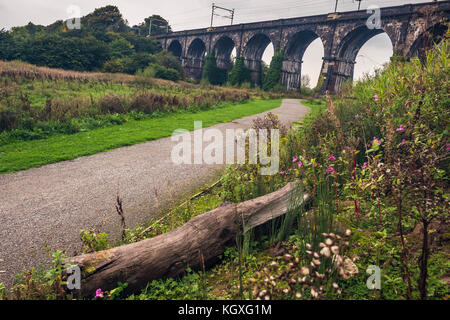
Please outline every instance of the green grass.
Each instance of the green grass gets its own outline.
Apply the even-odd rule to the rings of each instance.
[[[174,130],[181,128],[193,131],[194,121],[203,121],[203,127],[207,127],[267,111],[279,107],[282,99],[275,100],[255,100],[245,104],[233,105],[195,113],[181,112],[155,119],[139,120],[132,120],[124,124],[70,135],[55,135],[43,140],[23,141],[0,146],[0,173],[10,173],[43,165],[72,159],[122,147],[170,136]]]

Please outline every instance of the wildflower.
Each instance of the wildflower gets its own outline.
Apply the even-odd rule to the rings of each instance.
[[[373,97],[375,102],[378,102],[379,100],[379,95],[377,94],[376,93]]]
[[[446,146],[446,150],[447,152],[450,151],[450,143],[447,143]]]
[[[294,163],[298,161],[298,158],[297,157],[293,157],[292,163]]]
[[[364,231],[362,229],[358,229],[358,232],[362,233]]]
[[[403,139],[400,145],[402,146],[407,142],[405,141],[407,140]]]
[[[285,175],[286,173],[286,171],[284,171],[280,172],[281,175]]]
[[[103,298],[104,296],[102,291],[100,288],[96,290],[96,292],[95,299],[99,298]]]
[[[347,147],[346,145],[345,150],[349,152],[351,151],[351,148],[348,146]]]
[[[382,144],[381,140],[375,137],[374,136],[372,143],[373,145],[377,144],[379,146],[383,145]]]
[[[301,161],[298,162],[298,166],[299,170],[303,165],[303,162]]]
[[[326,174],[335,174],[335,171],[333,167],[329,167],[326,172]]]
[[[359,119],[360,117],[359,113],[358,115],[357,113],[355,116],[355,119]]]
[[[405,129],[401,124],[400,127],[396,129],[397,132],[401,132],[405,130]]]
[[[334,155],[332,154],[330,154],[329,159],[329,161],[336,161],[336,159]]]

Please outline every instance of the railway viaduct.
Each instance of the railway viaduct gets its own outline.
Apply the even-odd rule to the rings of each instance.
[[[302,66],[302,58],[307,48],[315,39],[320,38],[324,47],[324,54],[321,72],[321,90],[333,93],[339,89],[343,82],[353,78],[355,61],[361,47],[371,38],[384,32],[390,37],[395,54],[407,57],[423,56],[425,50],[444,36],[448,28],[448,21],[450,10],[450,0],[381,8],[379,12],[380,19],[376,20],[376,11],[358,11],[294,18],[184,31],[169,33],[157,37],[163,48],[171,52],[182,61],[186,76],[196,80],[200,80],[206,52],[215,50],[218,66],[230,70],[232,66],[231,54],[234,48],[238,57],[243,57],[252,74],[252,79],[256,82],[260,75],[262,56],[267,46],[272,43],[275,51],[283,51],[285,55],[282,70],[282,83],[290,90],[298,90],[301,84]]]

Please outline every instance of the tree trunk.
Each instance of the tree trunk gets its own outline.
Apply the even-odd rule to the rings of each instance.
[[[419,288],[421,300],[427,300],[427,286],[428,270],[429,248],[429,242],[428,231],[429,221],[425,219],[422,219],[423,233],[422,251],[419,259],[420,269]]]
[[[82,276],[81,291],[81,297],[93,297],[98,288],[108,291],[117,287],[118,282],[128,283],[127,292],[137,292],[146,286],[148,282],[156,279],[174,277],[183,273],[187,267],[197,270],[203,268],[203,260],[206,267],[216,263],[227,247],[232,245],[238,232],[251,229],[286,213],[294,186],[290,184],[275,192],[259,198],[238,204],[226,204],[194,218],[183,226],[166,234],[139,242],[103,251],[80,256],[73,258],[72,262],[80,267]],[[305,196],[303,200],[306,201],[309,197]]]

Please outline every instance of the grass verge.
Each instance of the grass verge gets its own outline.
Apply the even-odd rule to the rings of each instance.
[[[43,165],[72,159],[122,147],[170,136],[174,130],[181,128],[193,131],[194,121],[203,121],[203,127],[207,127],[267,111],[279,107],[281,103],[281,99],[273,100],[255,100],[244,104],[232,105],[195,113],[180,112],[155,119],[139,120],[131,120],[125,124],[78,133],[71,135],[55,135],[43,140],[25,141],[0,146],[0,174],[10,173]]]

